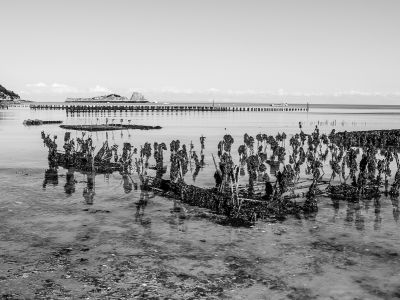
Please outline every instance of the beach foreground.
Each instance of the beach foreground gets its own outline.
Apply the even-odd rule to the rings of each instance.
[[[328,200],[323,201],[319,213],[314,217],[304,220],[289,219],[282,223],[261,223],[252,228],[236,228],[219,225],[208,212],[194,207],[184,206],[180,210],[174,209],[174,201],[151,195],[146,208],[138,214],[135,202],[125,194],[114,191],[115,197],[103,196],[92,206],[83,206],[79,196],[65,197],[60,189],[52,188],[44,194],[40,191],[32,191],[32,186],[43,178],[42,172],[33,168],[14,171],[0,170],[1,182],[8,182],[7,187],[1,191],[0,234],[0,283],[1,297],[5,299],[62,298],[169,299],[278,299],[282,298],[301,299],[323,298],[342,299],[366,298],[371,299],[400,297],[400,287],[398,281],[400,268],[396,225],[391,214],[391,206],[384,202],[378,217],[371,203],[364,203],[357,207],[344,206],[334,210]],[[110,178],[110,184],[117,184],[119,180]],[[381,229],[377,217],[385,221]],[[26,195],[26,200],[21,201],[20,194]],[[140,199],[140,191],[133,198]]]

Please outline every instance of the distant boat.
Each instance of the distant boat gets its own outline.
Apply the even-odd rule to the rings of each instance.
[[[271,106],[276,107],[287,107],[288,105],[288,103],[280,103],[278,104],[271,104]]]

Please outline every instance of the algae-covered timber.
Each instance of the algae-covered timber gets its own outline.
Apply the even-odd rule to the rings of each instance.
[[[61,124],[64,122],[62,121],[53,120],[47,121],[45,119],[45,121],[37,119],[32,120],[30,119],[26,119],[28,120],[24,120],[23,124],[27,126],[30,126],[35,125],[35,126],[39,125],[56,124]]]
[[[127,130],[131,129],[136,130],[147,130],[160,129],[163,127],[159,126],[140,125],[130,124],[104,124],[102,125],[60,125],[60,129],[61,128],[69,130],[90,131],[90,132],[97,131],[102,131],[121,130]]]
[[[45,143],[49,148],[49,161],[54,160],[55,165],[62,166],[68,164],[78,170],[96,172],[131,172],[136,170],[143,186],[188,204],[212,210],[233,225],[249,225],[260,219],[282,219],[287,215],[312,214],[318,210],[318,199],[323,195],[335,200],[343,200],[353,202],[363,199],[378,199],[383,193],[394,199],[400,195],[400,160],[397,149],[400,147],[399,130],[387,131],[383,140],[376,144],[374,137],[380,136],[381,131],[340,133],[320,134],[318,127],[310,134],[305,134],[300,124],[300,133],[292,136],[287,147],[285,133],[279,134],[275,137],[259,133],[255,138],[244,134],[244,144],[238,147],[239,162],[235,162],[231,154],[234,141],[232,136],[226,134],[218,144],[217,158],[213,158],[216,171],[214,175],[216,186],[212,188],[199,187],[185,183],[185,176],[192,161],[196,167],[193,177],[204,164],[204,154],[200,151],[200,161],[191,144],[189,150],[177,140],[170,143],[170,179],[161,179],[164,173],[163,152],[168,147],[163,143],[154,143],[154,157],[156,161],[156,177],[149,176],[149,159],[152,155],[152,147],[148,142],[137,151],[128,143],[124,143],[123,153],[120,157],[117,152],[117,144],[109,148],[106,140],[102,148],[95,156],[91,137],[84,139],[85,133],[75,141],[70,139],[70,135],[67,131],[64,141],[65,154],[57,150],[56,140],[42,134]],[[243,181],[239,182],[240,177],[244,176],[247,169],[248,184],[243,188]],[[330,176],[329,180],[323,178],[325,174],[324,168],[328,167]],[[396,168],[394,178],[389,182],[392,177],[391,161]],[[267,172],[267,167],[276,180],[272,181]],[[204,136],[201,149],[204,150]],[[304,176],[300,182],[300,174]]]
[[[349,132],[347,131],[339,132],[335,133],[335,143],[346,143],[350,146],[355,147],[361,147],[367,145],[374,146],[380,148],[394,147],[398,148],[400,144],[400,129],[392,129],[388,130],[380,130],[358,131],[353,131]]]
[[[275,218],[280,218],[288,214],[296,215],[303,211],[302,206],[295,202],[289,197],[285,197],[268,201],[261,199],[251,199],[239,197],[236,199],[239,205],[232,202],[233,195],[226,191],[221,191],[217,188],[203,188],[187,184],[181,180],[177,182],[159,178],[147,177],[147,182],[149,186],[153,191],[161,193],[163,196],[167,196],[181,201],[190,205],[209,209],[219,215],[226,217],[225,223],[236,226],[249,226],[255,223],[258,219]]]
[[[79,171],[84,172],[91,172],[101,174],[109,174],[117,171],[122,172],[126,172],[131,165],[131,156],[136,150],[129,143],[125,143],[122,155],[118,158],[117,151],[118,145],[109,146],[107,141],[105,141],[97,153],[94,152],[95,148],[90,137],[86,139],[82,138],[78,138],[76,141],[70,138],[70,132],[66,132],[64,138],[64,152],[62,152],[57,149],[56,136],[52,139],[42,131],[41,135],[45,146],[49,149],[48,158],[49,166],[56,167],[62,167],[67,169],[73,167]]]
[[[123,174],[129,174],[135,168],[144,188],[160,192],[165,195],[191,205],[209,209],[221,216],[229,225],[248,226],[254,223],[259,218],[273,217],[288,214],[298,213],[302,208],[290,199],[286,198],[264,201],[260,199],[248,199],[232,194],[229,190],[217,188],[204,188],[186,184],[181,176],[168,180],[147,175],[149,150],[148,143],[141,149],[139,158],[135,158],[134,167],[132,155],[138,153],[129,143],[125,143],[122,155],[117,154],[117,145],[109,147],[108,142],[104,142],[102,147],[95,155],[91,137],[74,140],[70,139],[70,133],[66,133],[64,139],[64,152],[57,150],[56,137],[52,139],[42,131],[42,138],[49,151],[48,158],[49,166],[53,168],[62,167],[66,169],[73,168],[78,172],[100,174],[110,174],[117,171]],[[181,168],[179,164],[173,164],[171,172],[175,172],[175,166]],[[158,166],[164,170],[164,166],[159,162]],[[163,149],[162,144],[159,149]]]

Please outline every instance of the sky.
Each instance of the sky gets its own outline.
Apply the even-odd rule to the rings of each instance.
[[[186,101],[270,101],[336,101],[375,101],[379,98],[389,103],[400,103],[400,1],[396,0],[199,0],[110,0],[0,0],[0,84],[20,94],[22,98],[38,101],[64,101],[66,97],[86,97],[114,93],[129,97],[133,90],[141,92],[151,100]]]

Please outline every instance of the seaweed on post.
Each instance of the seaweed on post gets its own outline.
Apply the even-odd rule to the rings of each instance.
[[[177,140],[170,143],[170,181],[162,178],[164,152],[167,148],[165,144],[154,143],[154,158],[156,162],[156,177],[149,176],[148,171],[152,148],[149,143],[145,143],[135,161],[135,167],[141,181],[141,189],[145,191],[151,188],[167,194],[186,203],[211,209],[217,213],[225,216],[231,224],[250,224],[261,218],[283,218],[288,214],[297,214],[302,210],[305,216],[314,216],[318,208],[317,197],[323,195],[331,197],[336,208],[341,200],[350,201],[348,215],[349,219],[355,220],[357,228],[363,229],[363,218],[359,213],[359,206],[369,199],[374,199],[376,218],[376,229],[380,227],[380,197],[383,192],[391,196],[394,218],[399,217],[398,200],[400,185],[400,164],[397,150],[400,146],[399,131],[377,132],[352,132],[321,134],[317,126],[310,135],[305,134],[300,125],[300,133],[290,136],[288,148],[285,133],[280,133],[275,137],[265,134],[257,133],[257,152],[254,148],[255,139],[247,134],[244,135],[244,144],[238,147],[239,161],[235,163],[231,153],[234,141],[231,135],[225,135],[218,145],[218,163],[214,157],[216,188],[201,188],[185,183],[185,175],[193,158],[196,168],[193,179],[204,164],[195,151],[191,142],[189,150]],[[121,156],[116,145],[109,146],[107,139],[96,154],[91,138],[84,134],[76,139],[72,139],[69,133],[65,133],[63,151],[58,150],[56,137],[51,137],[42,132],[43,143],[49,150],[49,169],[62,166],[69,170],[67,174],[72,182],[74,170],[93,174],[100,173],[109,174],[117,170],[121,173],[125,191],[129,192],[136,185],[130,177],[132,158],[136,151],[130,143],[124,143]],[[239,186],[239,176],[245,168],[247,170],[249,182],[247,187]],[[84,194],[89,204],[94,196],[94,189],[89,188],[90,177]],[[330,167],[330,180],[324,180],[325,167]],[[307,185],[299,185],[300,176],[304,169],[307,176],[301,180]],[[277,179],[273,183],[267,173],[268,165],[271,174]],[[394,160],[397,169],[393,177],[391,168]],[[307,188],[306,192],[296,194],[295,190]],[[65,188],[72,193],[74,188],[66,185]],[[304,205],[300,205],[295,198],[300,198]],[[205,148],[202,144],[200,153]],[[327,189],[319,189],[323,185]]]

